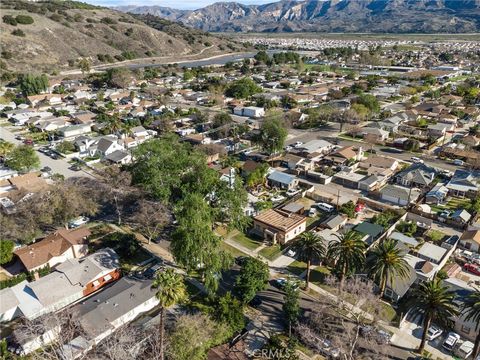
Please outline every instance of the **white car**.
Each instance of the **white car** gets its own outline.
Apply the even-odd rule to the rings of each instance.
[[[423,160],[417,157],[411,157],[412,162],[415,163],[423,163]]]
[[[285,197],[280,195],[272,196],[270,200],[275,203],[281,202],[281,201],[285,200]]]
[[[293,249],[289,249],[286,254],[290,257],[294,257],[296,254],[296,253]]]
[[[290,151],[294,148],[291,146],[287,146],[283,149],[285,149],[285,151]]]
[[[311,207],[309,210],[308,215],[309,217],[313,217],[317,215],[317,209],[315,207]]]
[[[298,141],[296,142],[295,142],[293,146],[296,148],[301,147],[303,144],[303,142]]]
[[[287,196],[293,196],[299,193],[301,191],[298,189],[288,189],[286,193]]]
[[[462,166],[464,165],[464,161],[463,161],[459,159],[455,159],[453,162],[453,164],[458,166]]]
[[[452,351],[456,344],[460,339],[460,335],[454,332],[449,332],[447,337],[443,344],[442,345],[443,348],[449,351]]]
[[[87,223],[89,220],[89,218],[87,217],[78,217],[78,218],[71,220],[68,224],[70,229],[71,228],[76,228],[82,225]]]
[[[435,325],[431,325],[428,330],[427,333],[427,338],[430,342],[431,341],[439,337],[443,332],[440,328]]]

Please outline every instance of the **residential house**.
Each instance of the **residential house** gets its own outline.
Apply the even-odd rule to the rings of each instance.
[[[96,114],[90,111],[84,110],[86,111],[81,111],[77,112],[72,115],[72,118],[75,124],[90,124],[94,122],[96,115]]]
[[[454,125],[450,124],[440,123],[436,123],[438,124],[432,124],[428,125],[427,130],[427,132],[428,136],[437,137],[441,137],[445,135],[449,131],[453,131],[454,129]]]
[[[65,307],[82,298],[90,295],[107,284],[117,280],[120,276],[120,264],[118,256],[111,248],[105,248],[81,259],[69,259],[57,266],[53,272],[35,281],[29,283],[25,281],[12,287],[0,291],[0,321],[9,321],[18,317],[23,316],[30,320],[37,318],[42,315],[54,312]]]
[[[362,235],[362,240],[365,241],[368,246],[369,246],[375,242],[383,233],[384,232],[384,228],[380,225],[371,223],[366,221],[364,221],[355,227],[354,230]]]
[[[265,109],[260,107],[256,107],[250,106],[252,107],[238,107],[234,108],[234,114],[239,116],[243,116],[253,118],[259,118],[265,116]]]
[[[69,259],[79,258],[87,255],[88,249],[86,238],[91,234],[89,229],[83,227],[72,230],[60,229],[41,240],[32,244],[22,247],[14,251],[14,255],[18,258],[27,271],[35,271],[48,265],[52,268],[61,263]]]
[[[363,127],[357,130],[353,130],[352,133],[355,136],[360,136],[365,139],[367,139],[372,142],[382,142],[388,139],[389,135],[389,132],[375,127]]]
[[[319,159],[323,155],[330,153],[334,149],[334,145],[327,141],[319,139],[309,141],[295,149],[297,151],[301,153],[308,158],[314,160]]]
[[[335,151],[326,156],[325,159],[330,161],[335,164],[344,164],[350,161],[354,161],[359,160],[363,157],[363,151],[361,147],[356,151],[353,146],[346,146]]]
[[[406,169],[400,172],[395,175],[395,182],[404,186],[408,187],[412,187],[425,188],[429,186],[435,177],[436,171],[434,168],[421,163],[417,163],[412,165]]]
[[[478,253],[480,253],[480,230],[468,230],[464,232],[460,238],[460,246],[471,251]]]
[[[104,158],[116,164],[119,164],[124,165],[129,163],[132,161],[132,157],[127,151],[123,150],[116,150],[110,153],[108,153]]]
[[[320,227],[334,231],[337,231],[341,229],[347,222],[347,217],[343,215],[337,214],[339,215],[332,215],[320,224]]]
[[[96,154],[100,155],[101,157],[105,157],[110,154],[118,150],[123,150],[123,148],[118,142],[115,138],[106,137],[102,137],[98,142],[96,145]]]
[[[44,178],[42,178],[38,172],[31,172],[23,175],[13,176],[3,180],[0,180],[0,194],[7,192],[16,190],[20,190],[28,192],[35,192],[40,190],[46,187],[47,183]]]
[[[80,323],[85,332],[63,346],[62,352],[66,360],[71,360],[83,357],[91,348],[95,346],[122,326],[134,320],[137,316],[150,310],[157,306],[159,301],[156,297],[156,290],[153,286],[153,280],[143,280],[131,277],[124,277],[111,286],[76,305],[75,310],[79,315]]]
[[[464,225],[468,223],[472,217],[470,213],[464,209],[458,209],[451,215],[451,219],[459,224]]]
[[[29,103],[30,103],[32,107],[44,106],[49,107],[56,104],[61,104],[62,102],[62,95],[60,94],[38,94],[40,95],[35,95],[27,96],[27,99]]]
[[[89,133],[91,132],[91,125],[89,124],[77,124],[79,125],[75,125],[65,126],[57,129],[57,133],[64,138],[70,138]]]
[[[287,167],[290,170],[295,170],[305,159],[299,156],[292,154],[285,154],[287,155],[283,156],[281,160],[283,165]]]
[[[425,198],[425,202],[428,204],[440,204],[444,203],[447,197],[449,191],[447,187],[446,187],[444,183],[438,183],[426,194]]]
[[[414,188],[407,188],[395,185],[388,184],[380,190],[380,195],[382,200],[401,206],[405,206],[417,200],[420,195],[420,191]]]
[[[306,217],[298,214],[275,209],[267,209],[254,217],[253,228],[252,232],[253,232],[263,237],[264,239],[273,243],[278,243],[282,245],[295,238],[306,230]]]
[[[268,184],[272,187],[274,187],[286,190],[294,188],[298,185],[298,180],[295,176],[287,174],[283,172],[278,171],[274,171],[267,176]]]
[[[383,172],[383,169],[387,169],[391,170],[392,172],[396,170],[399,165],[399,163],[397,159],[376,155],[371,155],[359,163],[359,167],[362,169],[368,170],[373,168],[377,168],[382,169],[378,172]]]
[[[408,115],[403,112],[402,113],[398,113],[377,123],[377,127],[378,126],[382,129],[391,133],[394,133],[398,131],[398,127],[404,122],[408,120]]]
[[[467,197],[472,199],[478,196],[480,188],[480,171],[476,171],[460,169],[457,169],[451,179],[446,186],[449,191],[449,195],[462,198]]]

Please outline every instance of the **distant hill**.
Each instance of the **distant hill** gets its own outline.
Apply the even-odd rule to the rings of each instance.
[[[334,32],[447,33],[480,32],[480,0],[312,0],[300,1],[284,0],[263,5],[245,5],[233,2],[220,2],[195,10],[179,10],[157,6],[138,6],[118,7],[117,9],[139,14],[152,14],[196,28],[208,31],[251,32],[282,32],[305,31]]]
[[[2,36],[1,57],[3,70],[23,72],[32,71],[47,71],[67,69],[80,58],[89,58],[93,65],[137,58],[154,57],[172,57],[172,60],[179,59],[183,56],[192,56],[199,53],[206,56],[236,49],[235,43],[212,35],[200,30],[190,29],[180,24],[152,16],[133,16],[113,9],[97,7],[73,1],[48,1],[30,2],[14,0],[2,0],[0,6],[3,19],[0,26]],[[140,18],[146,18],[147,24]]]

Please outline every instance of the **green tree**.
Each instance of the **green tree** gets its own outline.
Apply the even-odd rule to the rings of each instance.
[[[227,113],[223,112],[215,115],[213,119],[213,127],[216,128],[230,124],[233,122],[232,117]]]
[[[366,243],[360,238],[360,233],[354,231],[350,231],[344,234],[334,234],[337,239],[330,242],[328,248],[327,257],[335,262],[335,266],[341,283],[343,283],[344,277],[363,267],[365,260]]]
[[[264,149],[270,153],[275,153],[280,151],[283,149],[288,133],[283,123],[282,119],[276,116],[268,117],[263,123],[260,132],[260,136],[259,141],[263,149]]]
[[[46,91],[49,85],[47,76],[44,74],[38,76],[31,74],[20,74],[18,78],[18,85],[23,94],[27,96],[39,94]]]
[[[458,314],[458,310],[453,302],[454,298],[454,292],[448,290],[448,288],[442,285],[440,279],[434,279],[432,280],[421,283],[412,295],[412,307],[411,309],[414,314],[423,316],[423,331],[420,345],[417,351],[421,354],[425,347],[427,332],[432,322],[437,322],[446,323],[450,322],[450,318]]]
[[[357,103],[364,105],[367,108],[372,112],[377,114],[380,110],[380,105],[376,97],[370,94],[361,94],[357,99]]]
[[[298,240],[293,243],[292,248],[298,255],[301,260],[307,262],[306,285],[307,289],[310,281],[310,275],[311,265],[312,261],[320,261],[324,258],[326,250],[325,249],[324,240],[319,236],[312,231],[308,231],[301,234]]]
[[[82,72],[82,74],[89,73],[91,69],[91,64],[89,59],[85,58],[80,58],[78,61],[78,65],[80,69]]]
[[[12,152],[15,147],[16,146],[12,143],[2,140],[0,140],[0,158],[5,158]]]
[[[339,209],[339,212],[344,214],[347,215],[348,218],[351,219],[355,218],[355,206],[354,202],[350,200],[346,203],[342,204]]]
[[[40,167],[40,160],[33,147],[26,145],[19,145],[12,150],[7,157],[5,162],[8,167],[14,170],[22,172],[26,172]]]
[[[297,321],[300,314],[299,295],[299,289],[295,284],[291,282],[287,282],[284,288],[285,293],[283,306],[282,307],[283,312],[288,324],[289,330],[289,337],[291,337],[291,333],[292,327]]]
[[[244,303],[250,302],[254,297],[258,291],[265,289],[269,278],[269,270],[268,265],[261,261],[261,260],[249,257],[245,261],[237,278],[235,288],[236,292]]]
[[[266,64],[270,59],[269,55],[263,50],[262,50],[258,52],[254,57],[255,60],[261,63]]]
[[[397,247],[397,241],[390,239],[386,239],[373,248],[367,255],[367,269],[370,275],[379,283],[380,289],[380,297],[383,297],[387,283],[393,285],[396,278],[405,279],[409,274],[409,266],[405,259],[405,252]]]
[[[34,23],[34,19],[31,16],[19,14],[19,15],[16,16],[15,19],[18,24],[22,24],[27,25],[32,24]]]
[[[13,241],[7,240],[3,240],[1,241],[0,242],[0,265],[6,264],[7,263],[11,261],[13,257],[13,250],[15,245]]]
[[[467,321],[472,321],[475,325],[475,330],[477,333],[475,340],[472,356],[473,359],[476,359],[480,352],[480,290],[475,290],[468,295],[464,301],[461,308],[461,313]]]
[[[246,99],[257,93],[261,92],[263,90],[251,79],[246,77],[233,82],[226,88],[225,95],[232,97],[239,99]]]
[[[222,322],[229,326],[232,330],[234,332],[240,331],[245,325],[245,318],[243,312],[243,305],[236,297],[232,296],[231,292],[227,292],[224,296],[219,298],[217,303],[215,315],[218,321]]]
[[[164,360],[165,317],[166,309],[173,306],[186,298],[186,288],[182,276],[176,273],[172,268],[169,268],[164,271],[158,273],[152,285],[153,288],[157,289],[156,297],[159,301],[159,305],[161,309],[160,313],[159,332],[159,356],[160,360]]]
[[[67,154],[71,153],[75,151],[75,146],[72,142],[65,140],[64,140],[56,146],[56,150],[63,154]]]

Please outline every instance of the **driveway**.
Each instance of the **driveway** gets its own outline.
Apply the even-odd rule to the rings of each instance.
[[[88,173],[83,170],[75,172],[69,169],[70,165],[64,158],[60,158],[56,160],[49,157],[44,154],[37,151],[37,154],[40,159],[41,167],[47,167],[51,168],[53,173],[57,173],[62,175],[66,178],[75,177],[92,177],[92,175]],[[19,145],[23,144],[22,141],[15,139],[15,134],[10,131],[4,127],[0,127],[0,138],[6,141]]]

